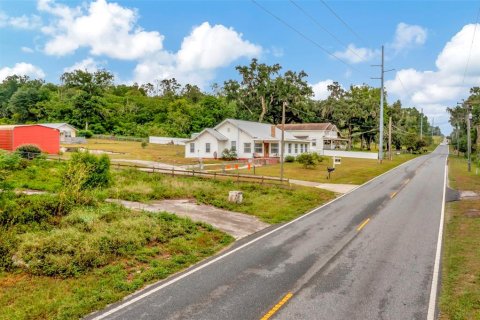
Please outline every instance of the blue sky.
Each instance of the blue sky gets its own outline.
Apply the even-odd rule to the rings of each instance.
[[[0,80],[11,73],[22,73],[56,83],[63,72],[77,68],[92,70],[106,68],[114,73],[118,82],[153,82],[158,79],[175,77],[184,83],[191,82],[209,91],[210,84],[237,77],[234,66],[248,63],[253,56],[268,64],[280,63],[285,69],[306,71],[318,99],[326,96],[326,85],[336,80],[344,86],[366,83],[377,87],[378,81],[369,78],[378,76],[378,69],[369,65],[380,63],[379,48],[385,44],[386,66],[397,70],[386,75],[389,101],[400,98],[405,105],[421,108],[441,126],[444,132],[450,132],[444,107],[454,105],[458,100],[467,96],[469,87],[480,84],[480,27],[474,39],[475,23],[480,5],[479,1],[326,1],[327,5],[353,29],[353,34],[320,0],[308,1],[257,1],[261,6],[299,31],[303,37],[263,10],[252,1],[58,1],[50,0],[28,1],[0,1]],[[336,56],[341,62],[324,52],[325,50]],[[314,18],[313,22],[298,6]],[[309,41],[305,37],[317,43],[323,50]],[[321,28],[334,35],[335,39]]]

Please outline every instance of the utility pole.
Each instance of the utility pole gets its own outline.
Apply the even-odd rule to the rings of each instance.
[[[434,129],[434,116],[432,119],[432,125],[431,132],[432,142],[433,144]]]
[[[420,140],[424,139],[423,138],[423,107],[421,110],[421,120],[420,135]]]
[[[468,103],[467,106],[467,138],[468,158],[468,172],[472,171],[471,170],[471,127],[472,114],[470,109],[470,105]]]
[[[380,79],[381,81],[381,87],[380,108],[380,112],[379,133],[379,149],[378,158],[380,163],[382,163],[383,157],[383,135],[384,135],[383,131],[384,121],[383,123],[384,103],[384,74],[387,72],[395,70],[396,69],[384,70],[384,47],[382,44],[381,51],[381,64],[379,65],[371,65],[373,66],[377,66],[381,68],[381,77],[379,78],[371,78],[374,79]]]
[[[458,122],[456,126],[457,140],[457,156],[459,156],[459,131]]]
[[[390,115],[389,120],[389,135],[388,139],[389,155],[389,160],[392,160],[392,118]]]
[[[283,183],[284,169],[284,153],[285,145],[284,141],[285,123],[285,111],[287,102],[285,101],[283,101],[282,106],[282,117],[281,136],[281,157],[280,161],[281,167],[280,178]]]

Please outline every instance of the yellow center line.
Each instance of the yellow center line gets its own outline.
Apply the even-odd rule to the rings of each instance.
[[[294,294],[290,292],[284,296],[282,300],[281,300],[271,309],[260,319],[262,320],[266,320],[273,316],[293,295]]]
[[[395,197],[397,195],[398,191],[396,191],[392,193],[391,192],[390,197],[391,199]]]
[[[409,178],[405,180],[403,184],[405,185],[411,180]]]
[[[370,220],[370,218],[367,218],[362,224],[357,227],[357,231],[360,231]]]

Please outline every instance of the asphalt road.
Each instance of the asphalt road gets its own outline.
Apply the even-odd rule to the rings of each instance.
[[[260,319],[266,315],[278,319],[426,319],[431,289],[443,199],[445,164],[448,146],[439,146],[435,152],[415,159],[399,167],[344,196],[278,229],[274,228],[245,239],[224,254],[173,278],[159,283],[90,317],[101,319]]]

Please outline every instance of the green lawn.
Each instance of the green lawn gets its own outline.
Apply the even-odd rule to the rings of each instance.
[[[444,243],[442,270],[442,289],[440,299],[440,308],[441,312],[440,319],[469,319],[480,319],[480,211],[475,211],[480,209],[480,200],[463,200],[455,202],[448,203],[446,207],[446,223]],[[467,163],[465,159],[454,156],[449,156],[449,179],[451,187],[462,190],[469,190],[480,193],[480,175],[475,175],[475,166],[470,174],[467,170]]]
[[[332,158],[327,158],[315,168],[311,169],[304,168],[300,163],[284,163],[284,174],[285,178],[325,183],[354,184],[361,184],[398,165],[415,157],[417,155],[405,154],[400,155],[394,155],[393,161],[385,160],[380,164],[377,160],[348,158],[341,158],[341,165],[336,165],[335,171],[331,175],[331,179],[327,180],[327,167],[332,167]],[[276,176],[280,176],[280,165],[275,165],[255,168],[255,175]],[[241,173],[246,173],[253,174],[253,168],[250,170],[240,170]]]

